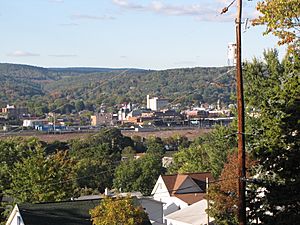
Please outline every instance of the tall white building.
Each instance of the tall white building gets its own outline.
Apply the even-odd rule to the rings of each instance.
[[[236,43],[229,43],[228,46],[227,54],[228,56],[228,65],[231,66],[235,66],[236,64],[237,54],[237,50]]]
[[[169,100],[164,98],[157,98],[159,97],[150,98],[149,94],[148,96],[147,94],[147,108],[152,110],[153,111],[158,111],[165,108],[169,103]]]

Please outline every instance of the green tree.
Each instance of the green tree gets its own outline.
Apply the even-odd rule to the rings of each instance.
[[[288,0],[284,1],[280,0],[264,0],[257,3],[257,10],[262,14],[258,18],[253,21],[254,25],[266,25],[267,27],[265,34],[271,33],[276,36],[280,39],[279,44],[291,44],[300,38],[299,34],[300,30],[300,4],[299,0]]]
[[[155,183],[159,176],[162,172],[162,164],[160,155],[150,153],[146,153],[146,155],[138,159],[132,159],[127,161],[123,161],[117,168],[115,172],[114,187],[126,192],[135,191],[141,191],[143,194],[148,195],[151,193],[152,188],[155,184]]]
[[[77,112],[79,112],[85,109],[85,105],[83,101],[81,100],[79,100],[75,102],[75,108]]]
[[[164,139],[163,142],[164,140],[165,145],[167,145],[169,149],[167,150],[178,150],[180,148],[185,148],[189,147],[190,143],[190,142],[187,137],[176,134],[172,136]]]
[[[81,157],[75,157],[78,161],[77,168],[78,173],[78,177],[82,177],[77,182],[79,187],[85,189],[90,189],[94,191],[103,192],[106,187],[111,187],[112,185],[113,176],[115,167],[118,165],[120,158],[120,153],[111,151],[111,147],[106,143],[104,143],[97,146],[86,148],[86,153]]]
[[[146,140],[146,144],[145,142],[146,148],[148,150],[145,150],[149,153],[153,153],[158,154],[162,156],[165,152],[164,144],[161,138],[153,136],[152,136],[147,139]]]
[[[173,155],[174,162],[169,169],[169,173],[173,173],[180,172],[178,173],[189,172],[197,172],[210,171],[217,178],[220,174],[226,161],[228,152],[232,152],[235,148],[236,144],[236,139],[235,134],[234,127],[225,127],[219,126],[211,132],[199,137],[195,140],[191,144],[188,148],[184,148]]]
[[[90,211],[92,221],[93,225],[149,225],[151,224],[146,213],[141,206],[137,205],[137,203],[130,197],[123,198],[115,198],[117,199],[107,198],[103,199],[100,204]]]
[[[6,191],[10,189],[11,178],[12,178],[10,173],[14,167],[14,164],[24,158],[28,157],[28,150],[32,148],[35,144],[36,143],[36,139],[31,139],[26,141],[20,138],[16,138],[12,139],[0,140],[0,221],[5,221],[5,216],[3,215],[5,210],[5,206],[3,205],[2,200],[4,196]]]
[[[75,140],[71,141],[71,151],[72,155],[79,159],[84,158],[91,158],[97,154],[98,156],[102,155],[101,157],[105,158],[109,158],[111,160],[116,161],[120,161],[121,153],[124,148],[128,146],[133,146],[133,141],[128,137],[123,136],[120,130],[115,128],[109,128],[107,129],[103,129],[98,133],[94,135],[90,136],[86,139],[82,140]]]
[[[74,161],[69,158],[67,151],[57,153],[53,155],[46,156],[44,150],[41,146],[36,146],[36,148],[29,152],[29,157],[23,159],[15,163],[14,166],[10,172],[11,180],[10,186],[6,193],[10,196],[14,197],[17,202],[28,202],[33,203],[38,202],[51,201],[64,200],[74,196],[74,192],[75,188],[74,183],[76,173],[74,170]]]
[[[112,129],[105,129],[101,130],[98,134],[93,135],[84,140],[75,140],[71,142],[71,153],[74,158],[78,163],[77,165],[78,177],[82,177],[77,182],[80,189],[86,193],[86,189],[91,190],[89,191],[103,192],[106,187],[111,187],[112,185],[114,170],[119,163],[121,159],[121,153],[123,149],[134,144],[131,139],[122,135],[120,130],[114,128]]]
[[[254,186],[254,190],[263,190],[264,194],[256,195],[256,201],[260,206],[260,210],[251,216],[259,218],[263,224],[295,224],[300,218],[300,176],[300,97],[300,66],[299,55],[295,55],[291,62],[289,56],[281,62],[279,62],[276,51],[269,51],[264,53],[264,61],[254,60],[254,62],[245,64],[246,90],[245,88],[247,105],[257,122],[254,123],[253,134],[255,137],[249,147],[252,153],[260,163],[257,169],[258,178],[262,181]]]
[[[133,159],[136,153],[136,151],[130,146],[128,146],[124,148],[122,152],[122,157],[128,158],[129,159]]]

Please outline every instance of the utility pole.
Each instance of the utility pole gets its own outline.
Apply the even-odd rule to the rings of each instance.
[[[207,205],[207,225],[209,225],[210,221],[209,212],[209,179],[210,178],[206,177],[206,191]]]
[[[238,122],[238,134],[237,132],[238,140],[238,179],[239,177],[238,186],[238,217],[239,225],[246,225],[246,204],[245,193],[246,189],[245,180],[246,176],[245,161],[245,134],[244,107],[243,84],[242,74],[241,45],[241,34],[242,12],[242,0],[237,0],[237,6],[236,29],[236,49],[237,53],[236,66],[237,93],[237,100]]]

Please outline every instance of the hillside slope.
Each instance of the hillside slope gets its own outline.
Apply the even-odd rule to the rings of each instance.
[[[219,99],[225,103],[229,103],[231,93],[235,88],[233,74],[230,67],[191,68],[163,70],[161,71],[153,71],[134,69],[85,68],[44,68],[25,65],[7,64],[0,64],[0,81],[2,85],[0,96],[0,106],[7,104],[27,105],[33,109],[38,108],[47,108],[51,110],[66,104],[75,105],[76,101],[83,101],[86,107],[90,109],[96,109],[102,102],[109,106],[128,101],[145,104],[146,94],[170,98],[175,103],[180,103],[186,105],[201,101],[201,102],[214,103]]]

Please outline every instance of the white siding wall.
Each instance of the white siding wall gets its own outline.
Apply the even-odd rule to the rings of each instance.
[[[170,195],[166,186],[161,176],[160,176],[157,181],[151,194],[152,194],[155,200],[161,201],[161,199],[166,197],[170,197]]]
[[[18,205],[16,205],[10,215],[6,223],[6,225],[25,225],[25,223],[24,223],[20,213],[19,214],[19,210],[17,206]]]

